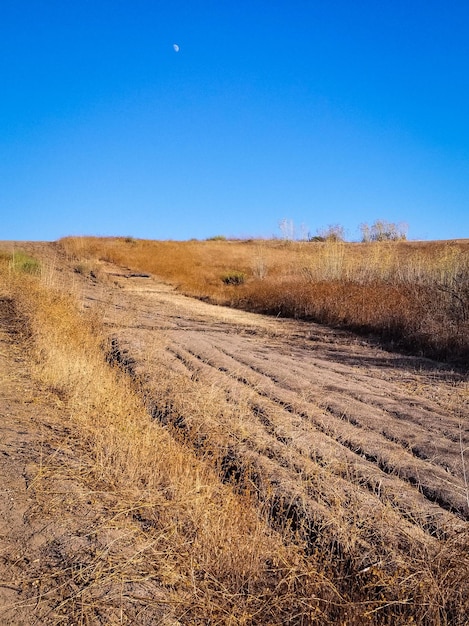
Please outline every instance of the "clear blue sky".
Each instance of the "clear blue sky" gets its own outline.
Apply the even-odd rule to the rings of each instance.
[[[379,218],[409,224],[409,237],[427,239],[469,237],[469,2],[465,0],[265,0],[151,0],[2,0],[0,7],[0,239],[54,239],[71,234],[118,235],[160,239],[279,235],[278,222],[285,218],[313,233],[331,224],[343,224],[350,239],[359,238],[358,225]]]

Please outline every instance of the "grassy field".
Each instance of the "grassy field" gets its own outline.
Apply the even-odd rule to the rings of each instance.
[[[25,335],[37,379],[46,384],[67,408],[69,424],[88,451],[83,478],[99,492],[114,494],[120,506],[110,514],[115,525],[138,521],[148,541],[139,559],[152,565],[145,575],[157,579],[168,591],[179,624],[340,624],[464,626],[469,605],[467,585],[469,574],[467,530],[423,543],[409,537],[396,556],[383,539],[396,518],[390,507],[381,509],[368,524],[362,514],[363,500],[343,498],[338,483],[353,479],[344,472],[340,480],[326,467],[317,474],[317,487],[327,495],[337,523],[315,537],[314,545],[293,528],[277,501],[277,525],[270,524],[272,512],[260,506],[255,494],[223,480],[226,469],[213,462],[213,453],[198,454],[150,415],[142,388],[109,358],[109,339],[98,310],[83,311],[74,297],[54,288],[63,278],[38,271],[38,264],[24,254],[20,265],[5,253],[0,260],[1,291],[13,300],[25,322]],[[278,315],[318,320],[381,335],[417,350],[463,362],[467,354],[468,244],[397,244],[387,245],[301,244],[286,242],[153,242],[118,239],[68,239],[61,242],[77,274],[99,280],[102,262],[113,261],[135,272],[151,272],[195,297]],[[205,419],[221,447],[226,436],[220,423],[221,412],[230,420],[225,392],[196,379],[186,382],[162,366],[157,403],[199,422],[198,437],[206,436],[201,425]],[[59,599],[82,624],[99,623],[99,600],[83,602],[100,581],[80,578],[78,568],[72,592]],[[377,560],[364,567],[361,540],[364,536],[377,552]],[[113,579],[124,585],[133,581],[124,564],[113,563]],[[334,536],[336,530],[349,536],[347,551]],[[66,591],[66,571],[58,579]]]
[[[377,336],[391,345],[419,354],[448,361],[456,366],[469,367],[469,241],[451,242],[378,242],[362,244],[349,244],[341,242],[310,243],[286,241],[220,241],[160,242],[118,238],[108,239],[86,238],[61,240],[64,249],[78,260],[109,260],[137,271],[150,272],[175,285],[184,293],[215,302],[258,312],[319,322]]]

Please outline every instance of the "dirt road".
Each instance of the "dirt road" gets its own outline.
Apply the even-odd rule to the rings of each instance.
[[[432,361],[387,352],[355,336],[316,325],[246,313],[184,297],[154,277],[138,277],[128,270],[103,264],[100,269],[103,281],[80,276],[79,294],[86,306],[101,306],[109,333],[135,363],[133,368],[145,381],[146,394],[160,398],[162,370],[176,374],[181,396],[193,396],[206,403],[203,410],[181,400],[165,410],[155,399],[154,416],[176,426],[175,430],[188,444],[217,456],[227,479],[239,479],[248,469],[263,502],[272,491],[269,501],[274,515],[289,515],[293,526],[301,523],[310,540],[325,526],[348,542],[356,520],[344,520],[344,503],[351,502],[367,522],[389,516],[389,532],[382,542],[398,541],[410,535],[423,541],[449,529],[459,528],[469,517],[464,451],[469,443],[469,386],[466,378]]]

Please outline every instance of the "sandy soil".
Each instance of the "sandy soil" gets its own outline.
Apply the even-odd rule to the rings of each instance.
[[[74,290],[85,307],[98,307],[120,357],[126,353],[133,374],[143,383],[154,417],[169,425],[187,444],[202,452],[219,442],[226,479],[238,479],[249,466],[262,503],[269,495],[273,518],[287,514],[293,524],[300,525],[313,544],[315,534],[329,528],[344,545],[351,540],[352,522],[343,515],[348,501],[361,515],[355,522],[363,542],[363,525],[385,519],[390,523],[380,525],[381,543],[405,552],[411,539],[423,543],[466,527],[469,516],[468,491],[464,476],[463,452],[469,445],[469,385],[467,377],[429,360],[387,352],[355,335],[312,324],[255,315],[186,298],[156,277],[135,276],[130,270],[102,263],[98,272],[78,274],[53,245],[29,244],[30,251],[55,268],[54,281]],[[36,474],[45,450],[55,449],[60,409],[32,384],[15,341],[13,317],[6,300],[1,307],[1,461],[3,479],[1,509],[0,605],[14,606],[15,618],[5,624],[34,623],[34,581],[43,576],[41,547],[61,538],[65,522],[52,511],[42,531],[30,512],[38,504],[27,481]],[[215,420],[203,411],[189,415],[157,405],[162,365],[186,382],[180,394],[199,388],[212,389],[215,400],[222,398],[228,410],[219,410]],[[95,504],[85,494],[80,500],[84,515],[98,515]],[[372,563],[374,546],[363,545],[363,567]],[[41,604],[42,615],[47,614],[47,602]],[[28,584],[15,584],[16,578],[26,579]],[[69,535],[79,530],[67,528]]]

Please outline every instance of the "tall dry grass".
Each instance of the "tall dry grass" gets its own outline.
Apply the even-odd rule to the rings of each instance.
[[[161,242],[126,239],[68,238],[60,242],[71,257],[112,261],[136,270],[154,273],[189,295],[254,311],[319,322],[377,336],[391,345],[427,356],[442,359],[464,367],[469,367],[469,242],[379,242],[363,244],[347,244],[342,242],[304,243],[277,241],[219,241]],[[226,280],[233,275],[237,280]]]

